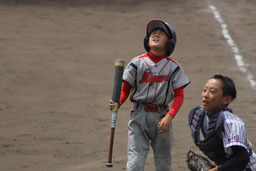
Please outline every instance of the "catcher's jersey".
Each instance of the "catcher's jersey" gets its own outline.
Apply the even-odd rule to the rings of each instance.
[[[172,59],[168,57],[163,59],[157,63],[155,63],[149,58],[147,54],[143,54],[143,55],[133,58],[131,62],[127,66],[124,72],[123,76],[123,80],[127,81],[133,87],[130,93],[131,100],[140,103],[148,103],[156,105],[166,105],[173,100],[173,90],[177,89],[190,83],[189,78],[185,75],[184,71],[178,63]]]
[[[250,156],[250,160],[247,166],[248,169],[249,167],[252,171],[256,171],[256,155],[252,150],[252,146],[248,139],[245,126],[242,120],[236,115],[235,115],[228,111],[223,111],[224,119],[224,125],[223,140],[223,144],[225,151],[226,154],[231,155],[232,153],[232,149],[229,147],[234,146],[241,146],[245,148],[249,152]],[[204,121],[204,124],[207,128],[208,124],[208,119],[207,114]]]

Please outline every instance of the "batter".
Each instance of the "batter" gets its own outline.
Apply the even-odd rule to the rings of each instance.
[[[143,171],[149,149],[151,144],[154,153],[155,167],[155,171],[172,171],[171,149],[172,143],[172,137],[171,124],[173,119],[179,110],[183,102],[184,97],[183,90],[190,82],[183,69],[176,61],[169,57],[175,48],[176,40],[176,34],[173,28],[167,23],[160,20],[153,20],[148,23],[144,40],[144,46],[147,53],[143,54],[132,59],[125,69],[123,77],[123,83],[120,100],[120,105],[122,105],[130,94],[130,99],[133,103],[133,107],[131,111],[130,119],[128,125],[128,158],[126,170],[129,171]],[[110,108],[114,107],[112,102],[110,99]],[[168,104],[173,101],[171,108],[168,107]]]

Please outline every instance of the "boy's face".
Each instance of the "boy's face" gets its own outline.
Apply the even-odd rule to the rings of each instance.
[[[223,109],[227,105],[231,102],[232,99],[231,96],[224,96],[223,94],[222,85],[222,81],[218,79],[209,79],[206,83],[202,92],[202,106],[203,110],[207,111],[208,114],[213,114]]]
[[[149,41],[149,46],[150,48],[154,48],[162,50],[166,50],[166,45],[169,38],[168,37],[166,33],[161,29],[156,29],[150,34]]]

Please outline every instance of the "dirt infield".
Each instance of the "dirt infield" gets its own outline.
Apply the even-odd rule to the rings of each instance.
[[[215,0],[211,1],[203,0],[161,0],[157,1],[145,0],[131,0],[127,1],[113,0],[43,0],[0,0],[0,7],[0,97],[0,171],[102,171],[110,170],[115,171],[125,170],[127,155],[127,125],[131,103],[127,100],[119,111],[115,136],[113,160],[114,167],[110,169],[105,167],[108,153],[111,113],[108,109],[108,100],[112,95],[114,60],[118,58],[125,60],[126,64],[134,57],[145,52],[143,48],[143,41],[147,22],[152,19],[161,19],[168,22],[175,28],[178,41],[173,57],[181,64],[192,83],[185,90],[185,98],[183,106],[173,122],[174,141],[173,146],[173,166],[175,170],[181,171],[188,170],[185,162],[186,154],[190,148],[198,152],[192,141],[187,123],[187,113],[194,106],[200,104],[201,90],[206,80],[214,74],[221,73],[234,79],[238,92],[238,97],[231,105],[234,112],[242,118],[246,125],[248,136],[253,145],[253,149],[256,150],[256,105],[256,88],[252,88],[247,78],[246,73],[242,73],[237,66],[234,55],[222,34],[220,26],[214,18],[208,5],[213,4],[218,8],[229,29],[230,33],[240,50],[244,50],[242,54],[249,72],[256,78],[256,40],[255,1],[247,0],[234,2],[230,0]],[[155,169],[151,150],[144,170],[151,171]]]

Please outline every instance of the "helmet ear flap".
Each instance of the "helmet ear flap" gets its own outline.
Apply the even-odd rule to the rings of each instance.
[[[147,36],[145,36],[144,41],[144,47],[147,52],[151,51],[150,50],[150,48],[148,44],[149,42],[149,37]]]
[[[175,46],[175,41],[172,39],[171,39],[167,41],[167,45],[165,46],[167,46],[167,50],[166,55],[169,56],[171,55],[174,50]]]

